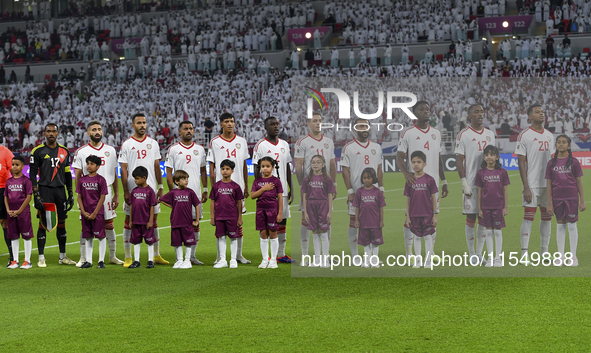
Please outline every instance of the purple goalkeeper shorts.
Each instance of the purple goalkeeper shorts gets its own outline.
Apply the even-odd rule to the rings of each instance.
[[[278,210],[268,209],[257,209],[256,214],[256,230],[260,231],[263,230],[278,231],[278,225],[277,220]]]
[[[566,222],[573,223],[578,221],[578,200],[553,200],[553,206],[555,215],[557,220],[567,219]]]
[[[148,246],[157,242],[156,236],[155,236],[153,227],[148,229],[145,225],[139,225],[133,224],[131,231],[130,243],[135,244],[141,244],[143,239]]]
[[[435,233],[435,229],[432,224],[432,217],[410,217],[411,223],[411,228],[410,226],[411,231],[415,236],[422,237]]]
[[[483,218],[479,219],[479,225],[488,228],[500,229],[505,227],[505,222],[503,214],[502,215],[503,210],[501,209],[491,210],[493,209],[482,209],[483,214]]]
[[[171,229],[171,246],[176,247],[182,246],[183,244],[186,246],[191,246],[196,245],[196,240],[194,234],[195,231],[192,225],[190,226],[180,227]]]
[[[226,235],[230,238],[237,238],[241,237],[241,232],[238,232],[237,219],[232,220],[215,220],[216,226],[215,237],[219,238]]]
[[[374,245],[383,245],[382,228],[360,228],[358,233],[358,237],[357,244],[363,246],[367,246],[371,244]]]
[[[81,219],[82,225],[82,238],[86,239],[93,238],[102,239],[106,237],[104,215],[97,215],[95,220],[91,221],[84,218]]]
[[[7,216],[7,231],[8,233],[7,238],[11,240],[19,239],[19,233],[23,239],[32,239],[34,236],[31,219],[31,214],[29,209],[25,208],[19,216],[15,218]]]
[[[307,203],[307,209],[306,209],[309,220],[307,227],[310,230],[323,230],[328,231],[330,228],[330,222],[327,222],[327,218],[329,210],[328,206],[328,202],[325,200],[308,200]]]

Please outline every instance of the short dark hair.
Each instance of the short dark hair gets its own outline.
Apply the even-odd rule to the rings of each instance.
[[[220,169],[225,166],[229,166],[233,171],[235,167],[235,163],[232,161],[228,159],[226,159],[222,161],[220,165]]]
[[[132,123],[136,122],[135,121],[135,118],[140,117],[144,117],[144,118],[146,117],[144,113],[137,113],[133,115],[132,119]]]
[[[23,164],[25,164],[25,160],[23,156],[19,155],[12,157],[13,162],[15,160],[19,161]]]
[[[173,175],[173,181],[176,185],[180,179],[187,178],[187,179],[189,178],[189,174],[185,171],[183,170],[176,170]]]
[[[48,130],[46,129],[50,126],[55,126],[59,133],[59,126],[55,123],[51,122],[47,124],[46,123],[44,130]]]
[[[87,131],[92,125],[100,125],[102,126],[101,122],[100,122],[96,120],[92,120],[94,121],[90,121],[87,125],[86,127]]]
[[[264,121],[264,126],[266,127],[269,121],[273,119],[278,120],[277,118],[273,116],[271,116],[267,117]]]
[[[137,178],[142,178],[142,177],[147,179],[148,177],[148,171],[145,167],[141,166],[137,166],[132,173],[132,177]]]
[[[194,126],[193,124],[194,123],[188,120],[185,120],[183,121],[179,124],[179,130],[181,129],[184,124],[191,124],[193,126]]]
[[[482,104],[475,103],[477,104],[473,104],[469,106],[467,111],[468,113],[469,115],[470,113],[474,108],[478,106],[482,106]]]
[[[429,102],[428,102],[424,100],[419,100],[421,101],[417,101],[415,105],[412,108],[413,113],[421,104],[424,104],[428,106],[429,108],[430,106]]]
[[[542,106],[540,104],[536,103],[531,105],[527,108],[527,114],[528,116],[532,114],[534,108],[539,107],[541,108]]]
[[[315,110],[317,111],[313,111],[312,116],[317,115],[321,117],[322,119],[323,117],[323,116],[321,112],[322,111]]]
[[[410,160],[412,161],[413,158],[417,157],[421,159],[425,164],[426,162],[426,157],[425,153],[419,150],[412,152]]]
[[[86,159],[87,164],[89,162],[90,162],[94,164],[99,166],[100,167],[102,163],[102,161],[100,157],[93,155],[89,155]]]
[[[226,112],[222,114],[221,114],[220,118],[220,122],[222,122],[228,119],[234,119],[234,115],[230,113]]]

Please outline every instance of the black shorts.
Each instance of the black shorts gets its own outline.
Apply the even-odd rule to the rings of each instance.
[[[39,185],[38,188],[41,197],[45,203],[54,203],[56,206],[58,220],[64,220],[67,218],[67,214],[66,210],[67,206],[67,201],[66,192],[64,187],[50,187]]]
[[[7,219],[7,210],[4,202],[0,202],[0,219]],[[5,188],[0,188],[0,192],[3,199]]]

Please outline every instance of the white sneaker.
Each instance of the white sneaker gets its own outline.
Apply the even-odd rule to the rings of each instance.
[[[359,266],[362,268],[370,268],[373,267],[369,264],[365,262],[361,262],[363,263]]]
[[[178,268],[181,269],[188,269],[192,268],[192,265],[190,260],[184,260],[186,261],[182,261]]]
[[[192,257],[190,261],[192,263],[190,264],[197,265],[203,265],[203,262],[202,262],[195,257]]]
[[[213,268],[221,268],[228,267],[228,262],[225,260],[220,259],[222,260],[219,261],[215,264],[214,264]]]
[[[521,256],[519,262],[519,263],[523,264],[527,266],[529,263],[529,255],[527,252],[526,254]],[[522,258],[526,257],[525,258],[525,259]]]
[[[181,264],[182,266],[183,261],[182,260],[178,260],[174,263],[173,268],[174,269],[176,269],[180,268]]]
[[[479,258],[475,255],[470,255],[470,261],[471,265],[475,266],[479,265]]]
[[[43,268],[47,267],[46,264],[46,260],[44,259],[39,259],[38,262],[37,266],[41,268]]]
[[[415,261],[415,263],[412,268],[417,268],[417,269],[422,267],[422,265],[421,260],[420,262],[417,258]]]
[[[431,269],[432,265],[431,261],[427,260],[424,265],[424,269],[425,268]]]
[[[326,261],[322,261],[325,263],[320,266],[320,267],[325,268],[330,268],[331,266],[331,264],[330,259],[326,259]]]
[[[250,264],[251,262],[252,261],[248,260],[243,256],[238,256],[240,257],[236,257],[238,258],[236,259],[238,263],[243,264]]]
[[[486,267],[488,268],[493,267],[493,261],[490,259],[486,261],[485,266]]]
[[[495,258],[494,263],[494,267],[503,267],[503,264],[500,258]]]
[[[569,265],[567,266],[574,267],[575,267],[579,265],[578,260],[576,257],[572,259],[572,261],[571,265]]]
[[[263,269],[267,268],[269,263],[269,260],[267,259],[263,259],[261,263],[258,267],[258,268]]]
[[[213,264],[215,265],[219,262],[220,262],[221,259],[219,258],[217,258],[214,262]]]
[[[231,260],[229,266],[229,268],[237,268],[238,266],[238,262],[235,260]]]
[[[79,262],[76,263],[76,267],[79,268],[86,262],[86,259],[82,258],[80,258]]]
[[[276,259],[271,259],[268,264],[267,268],[269,268],[273,269],[278,268],[277,261]]]
[[[119,265],[123,265],[124,263],[125,262],[121,260],[116,257],[110,257],[109,262],[110,264]]]
[[[306,258],[305,260],[301,261],[300,261],[299,265],[303,267],[309,266],[310,261]]]
[[[312,268],[320,267],[317,263],[316,265],[313,259],[308,265],[308,267],[314,267]]]

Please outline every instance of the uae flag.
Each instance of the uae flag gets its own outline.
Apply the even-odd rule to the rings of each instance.
[[[53,203],[44,203],[45,211],[40,212],[42,213],[41,221],[43,226],[47,231],[51,232],[55,230],[57,226],[58,221],[57,220],[57,214],[56,205]]]

